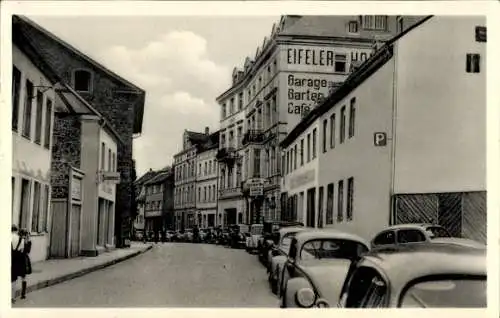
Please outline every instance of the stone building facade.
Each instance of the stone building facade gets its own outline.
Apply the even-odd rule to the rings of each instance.
[[[232,86],[216,99],[221,107],[220,171],[221,183],[219,201],[219,212],[229,216],[229,223],[250,223],[282,219],[280,186],[282,165],[280,142],[295,125],[335,88],[339,86],[355,68],[368,59],[376,47],[396,34],[404,24],[403,17],[391,16],[283,16],[278,24],[273,26],[270,36],[265,38],[261,47],[257,48],[254,58],[247,58],[242,69],[234,68]]]
[[[119,211],[115,219],[116,246],[126,245],[135,216],[133,182],[135,177],[134,164],[132,157],[132,143],[133,137],[141,133],[145,98],[145,91],[119,76],[56,36],[25,17],[13,16],[13,24],[18,26],[55,72],[63,81],[72,87],[89,103],[95,107],[118,133],[123,141],[123,145],[118,148],[117,168],[121,176],[120,182],[117,186],[117,192],[116,211]]]

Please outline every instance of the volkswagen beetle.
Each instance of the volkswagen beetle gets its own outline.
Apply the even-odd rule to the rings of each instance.
[[[486,289],[487,273],[486,248],[482,248],[446,243],[423,243],[392,247],[380,248],[372,250],[351,266],[350,273],[344,283],[340,299],[335,295],[324,294],[323,290],[312,284],[308,286],[304,285],[297,291],[295,297],[297,304],[301,307],[389,308],[413,307],[422,308],[485,308],[487,304],[487,293]]]
[[[332,229],[333,230],[316,230],[298,233],[292,240],[287,259],[281,269],[278,284],[278,293],[281,299],[281,308],[300,306],[301,302],[296,301],[298,296],[306,297],[304,290],[313,290],[316,294],[329,299],[338,299],[345,279],[352,263],[357,261],[361,256],[369,250],[369,243],[357,235]]]

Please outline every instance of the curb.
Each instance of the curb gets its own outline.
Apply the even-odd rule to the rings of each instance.
[[[111,266],[129,259],[144,253],[152,249],[154,247],[150,244],[146,249],[137,251],[128,255],[109,261],[105,263],[82,269],[75,272],[71,273],[58,277],[46,280],[41,281],[33,285],[28,285],[26,289],[27,294],[37,290],[49,287],[72,279],[77,278],[98,270]],[[16,299],[21,296],[21,289],[15,291],[15,297]]]

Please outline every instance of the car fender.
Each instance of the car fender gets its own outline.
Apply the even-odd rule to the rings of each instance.
[[[296,277],[298,278],[293,278],[288,280],[286,283],[285,288],[285,292],[282,299],[283,303],[282,302],[282,307],[291,308],[300,308],[297,304],[295,298],[296,292],[302,288],[307,288],[307,287],[311,288],[309,281],[302,277]]]
[[[272,272],[274,276],[275,272],[277,276],[273,278],[277,279],[276,280],[278,279],[281,272],[282,267],[283,269],[283,264],[287,261],[286,257],[282,256],[276,256],[271,259],[271,274]]]

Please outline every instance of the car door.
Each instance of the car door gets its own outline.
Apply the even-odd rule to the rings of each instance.
[[[395,231],[393,230],[386,230],[376,235],[376,237],[371,241],[372,248],[377,247],[388,246],[397,244],[396,243],[396,238]]]
[[[346,294],[344,294],[340,301],[340,306],[348,308],[378,308],[387,307],[389,298],[388,291],[389,291],[388,284],[383,277],[383,274],[373,267],[361,266],[357,268],[349,282]]]

